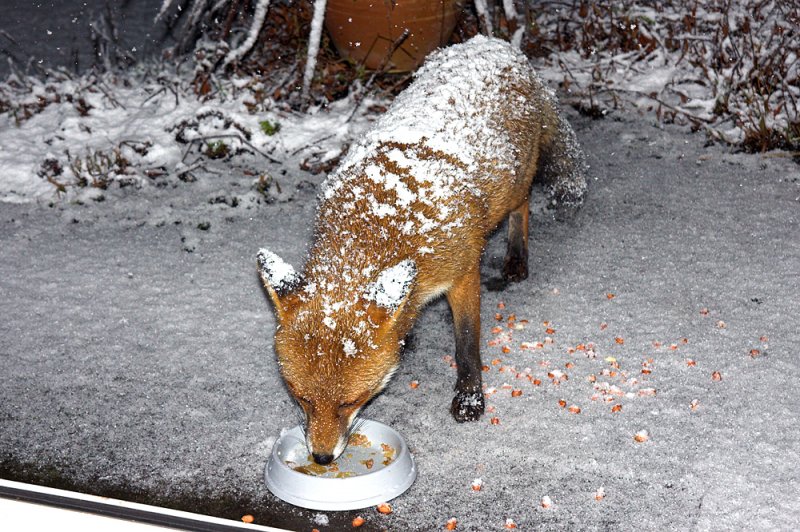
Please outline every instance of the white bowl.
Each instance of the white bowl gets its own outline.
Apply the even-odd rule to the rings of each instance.
[[[265,469],[265,479],[268,489],[278,498],[297,506],[309,509],[331,511],[361,509],[391,500],[406,491],[413,483],[416,477],[416,465],[401,435],[390,427],[375,421],[365,420],[355,433],[365,435],[371,445],[351,443],[335,462],[338,467],[316,465],[309,459],[302,426],[298,426],[284,432],[274,445]],[[297,466],[301,468],[309,465],[312,471],[323,476],[296,471]]]

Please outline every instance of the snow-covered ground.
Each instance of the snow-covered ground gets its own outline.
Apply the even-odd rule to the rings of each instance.
[[[255,182],[262,175],[265,161],[282,161],[290,168],[309,158],[321,163],[338,156],[354,136],[364,131],[370,122],[370,99],[362,100],[358,113],[353,114],[353,102],[345,100],[303,113],[293,112],[270,101],[261,102],[253,96],[266,89],[257,79],[234,79],[219,87],[220,92],[212,101],[198,97],[186,85],[186,73],[172,70],[169,78],[144,70],[121,79],[116,75],[89,75],[75,78],[61,76],[45,81],[29,78],[11,81],[0,89],[13,104],[12,110],[0,115],[0,162],[5,174],[0,182],[0,202],[71,200],[74,196],[99,194],[99,189],[132,187],[144,193],[171,183],[193,179],[198,170],[209,169],[216,159],[226,159],[227,163],[219,165],[218,171],[229,171],[232,164],[254,176]]]

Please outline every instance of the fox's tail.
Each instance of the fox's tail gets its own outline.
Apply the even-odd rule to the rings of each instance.
[[[579,145],[575,134],[571,126],[563,116],[556,109],[557,119],[557,132],[552,138],[549,144],[542,147],[536,181],[543,184],[554,206],[561,206],[576,207],[582,204],[587,188],[585,155]]]

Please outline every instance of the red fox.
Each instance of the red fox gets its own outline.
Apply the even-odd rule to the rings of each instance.
[[[480,353],[480,259],[489,233],[508,215],[508,246],[503,271],[506,278],[515,282],[527,277],[528,199],[533,180],[543,182],[558,202],[580,203],[586,187],[582,155],[569,124],[557,113],[555,98],[534,73],[524,55],[502,40],[476,37],[467,42],[438,51],[429,58],[408,87],[327,178],[320,193],[312,247],[302,275],[267,249],[258,252],[258,272],[275,308],[278,324],[274,344],[285,385],[305,412],[307,446],[317,464],[329,464],[344,450],[353,420],[361,408],[384,388],[399,365],[401,348],[422,306],[442,293],[447,297],[454,319],[457,378],[451,412],[457,422],[476,420],[484,413]]]

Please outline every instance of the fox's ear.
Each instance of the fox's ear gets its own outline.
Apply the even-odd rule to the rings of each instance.
[[[284,261],[277,255],[266,249],[260,249],[257,255],[258,267],[258,272],[264,286],[267,290],[275,306],[278,315],[282,318],[286,310],[286,296],[295,289],[302,284],[302,277],[295,271],[293,267]]]
[[[387,318],[393,325],[407,300],[417,276],[417,267],[413,260],[407,259],[394,266],[385,269],[378,275],[375,281],[367,285],[363,298],[370,303],[370,307],[373,313],[380,314],[380,322],[386,322]]]

